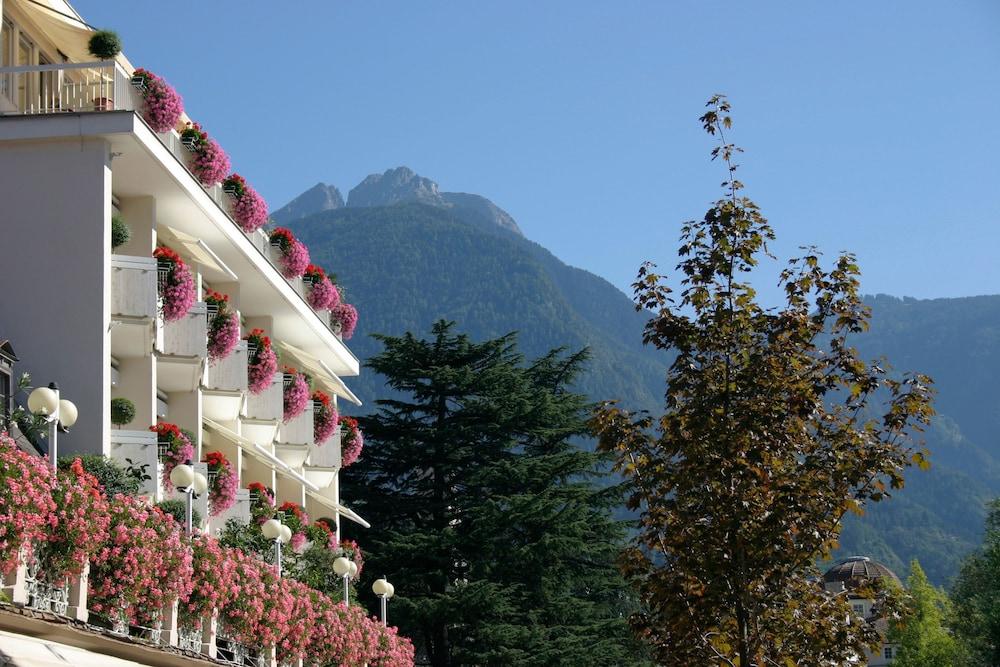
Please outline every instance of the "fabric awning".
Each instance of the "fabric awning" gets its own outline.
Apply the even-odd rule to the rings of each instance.
[[[88,44],[93,31],[69,3],[64,0],[36,0],[32,3],[25,0],[6,0],[8,5],[13,4],[27,16],[32,26],[57,45],[60,51],[67,56],[70,62],[87,63],[97,60],[89,53]],[[115,59],[130,75],[135,69],[123,54],[119,54]]]
[[[266,446],[250,441],[228,428],[208,418],[203,418],[204,424],[213,432],[228,440],[262,462],[268,467],[279,473],[288,476],[304,485],[307,491],[318,491],[319,487],[306,479],[300,474],[296,472],[271,452],[267,450]]]
[[[123,659],[48,640],[0,631],[0,656],[2,656],[2,664],[14,667],[142,667],[141,663]]]
[[[336,374],[331,371],[322,361],[298,348],[279,340],[277,344],[283,355],[287,355],[295,366],[312,376],[313,380],[321,384],[332,393],[359,406],[361,402]]]
[[[320,492],[307,492],[307,494],[321,504],[336,512],[342,516],[366,528],[371,528],[371,524],[347,507],[334,501],[334,500],[324,495]]]
[[[166,225],[157,224],[157,236],[159,241],[175,247],[175,249],[187,255],[192,262],[200,265],[207,270],[217,272],[221,275],[234,280],[239,279],[229,268],[222,263],[211,249],[200,239]]]

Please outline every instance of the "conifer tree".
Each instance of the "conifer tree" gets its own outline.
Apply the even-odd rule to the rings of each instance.
[[[617,453],[618,466],[630,484],[629,507],[640,511],[640,534],[621,560],[624,573],[639,591],[643,610],[632,618],[635,629],[649,642],[659,663],[670,666],[707,665],[750,666],[842,664],[881,642],[875,629],[867,623],[848,624],[846,596],[826,595],[815,582],[814,562],[836,546],[842,515],[881,499],[903,484],[902,472],[909,463],[926,463],[913,437],[931,417],[929,379],[920,375],[889,376],[884,363],[862,361],[847,339],[866,330],[869,313],[858,292],[858,268],[852,255],[842,255],[824,270],[819,252],[809,249],[780,274],[785,304],[772,310],[759,304],[748,278],[775,234],[755,203],[743,195],[734,160],[739,149],[724,139],[731,124],[727,99],[715,95],[701,119],[704,129],[720,140],[712,155],[726,164],[725,194],[702,218],[683,225],[679,267],[681,290],[677,298],[650,264],[643,266],[634,285],[637,308],[654,312],[644,331],[645,342],[677,355],[667,373],[665,411],[657,420],[608,405],[594,419],[603,449]]]
[[[952,624],[972,654],[971,664],[977,667],[990,667],[1000,664],[1000,499],[992,501],[987,519],[983,547],[967,557],[952,590],[954,609]]]
[[[475,343],[443,321],[434,324],[429,338],[378,336],[385,349],[370,359],[367,366],[384,376],[395,397],[377,401],[378,413],[361,419],[367,445],[361,459],[342,475],[342,485],[373,528],[365,532],[369,572],[387,575],[397,588],[390,610],[392,622],[417,643],[419,655],[431,665],[643,665],[625,619],[630,611],[626,585],[614,565],[623,540],[623,526],[610,517],[621,496],[615,486],[597,485],[603,456],[574,446],[571,441],[585,434],[589,407],[584,398],[568,389],[585,363],[586,354],[554,351],[528,364],[516,350],[515,335]]]

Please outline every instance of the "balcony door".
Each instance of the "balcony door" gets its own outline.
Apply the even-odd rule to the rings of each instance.
[[[11,67],[14,60],[14,46],[13,42],[14,36],[13,24],[4,18],[0,24],[0,67]],[[10,74],[0,74],[0,113],[14,110],[12,90],[13,86],[14,76]]]

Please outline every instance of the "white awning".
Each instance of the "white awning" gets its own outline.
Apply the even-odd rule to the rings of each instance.
[[[314,381],[318,382],[331,392],[359,406],[363,404],[361,402],[336,374],[332,372],[323,361],[292,345],[279,340],[277,345],[284,355],[290,357],[294,365],[313,377]]]
[[[66,0],[5,0],[9,4],[13,4],[27,16],[32,26],[55,44],[60,51],[66,55],[71,62],[88,63],[97,60],[89,52],[88,44],[93,32],[89,26]],[[122,52],[115,59],[130,75],[135,69]]]
[[[166,225],[158,224],[157,229],[158,241],[166,243],[187,256],[194,263],[201,265],[203,269],[217,273],[221,276],[233,280],[238,280],[238,276],[227,266],[218,257],[204,241],[200,239]]]
[[[361,525],[366,528],[371,528],[371,524],[347,507],[341,504],[337,503],[332,499],[319,492],[310,492],[307,492],[307,494],[321,504],[336,512],[342,516],[352,521]]]
[[[320,491],[318,487],[303,476],[292,469],[264,446],[244,438],[235,432],[208,418],[203,418],[204,424],[212,431],[236,445],[259,460],[274,471],[287,476],[299,482],[309,491],[313,492]]]
[[[12,633],[0,631],[0,653],[3,659],[2,664],[14,667],[143,667],[140,663],[90,651],[56,642]]]

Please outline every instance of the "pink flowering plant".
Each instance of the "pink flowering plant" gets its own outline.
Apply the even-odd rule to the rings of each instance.
[[[231,209],[233,218],[241,229],[246,233],[250,233],[262,227],[268,220],[269,211],[266,202],[253,187],[246,182],[245,178],[234,172],[223,181],[223,187],[233,198]]]
[[[187,266],[176,252],[166,246],[158,246],[153,254],[158,263],[158,268],[166,272],[165,280],[160,284],[161,307],[164,321],[171,322],[181,319],[188,313],[195,302],[196,292],[193,276]]]
[[[107,541],[110,521],[107,502],[97,478],[85,471],[80,459],[76,458],[67,470],[60,470],[56,477],[56,483],[52,488],[55,505],[54,514],[56,522],[40,549],[39,558],[42,576],[53,583],[61,584],[68,578],[79,577],[86,563],[94,557],[101,545]]]
[[[120,615],[131,624],[149,625],[157,620],[161,611],[175,599],[187,600],[193,587],[192,554],[182,535],[182,530],[172,517],[134,497],[119,494],[109,502],[110,536],[91,561],[90,586],[88,605],[91,610],[110,618]]]
[[[303,279],[309,286],[307,300],[310,306],[315,310],[331,310],[340,304],[339,292],[322,268],[314,264],[309,264],[306,268]]]
[[[240,341],[240,325],[236,312],[230,307],[228,295],[219,293],[208,289],[205,296],[206,303],[216,309],[216,313],[209,327],[207,348],[210,361],[214,363],[229,356]]]
[[[192,172],[204,186],[209,187],[222,182],[230,171],[231,167],[229,157],[217,142],[204,131],[199,124],[189,122],[187,126],[181,133],[182,141],[191,146],[193,154],[190,164],[190,168]]]
[[[316,446],[320,446],[329,439],[335,430],[339,420],[339,415],[337,410],[334,406],[331,397],[323,391],[317,390],[312,393],[314,408],[314,442]]]
[[[175,89],[160,77],[142,68],[138,68],[133,73],[133,82],[142,82],[137,86],[144,101],[141,115],[155,132],[162,133],[167,132],[176,127],[183,113],[183,104],[182,99]]]
[[[248,359],[248,388],[251,394],[259,394],[267,389],[271,385],[274,375],[278,368],[277,357],[273,350],[270,338],[264,334],[263,329],[255,328],[245,337],[251,350]]]
[[[343,339],[350,339],[354,334],[358,320],[358,312],[354,306],[345,302],[341,302],[340,304],[331,309],[332,319],[336,324],[338,330]]]
[[[0,570],[5,576],[17,568],[19,551],[23,548],[30,553],[33,544],[43,542],[58,520],[55,515],[56,505],[53,499],[53,482],[50,471],[44,459],[29,456],[18,449],[14,440],[5,432],[0,432]]]
[[[210,481],[209,496],[210,512],[211,516],[217,516],[235,504],[238,485],[238,477],[234,468],[222,452],[215,451],[205,454],[203,460],[207,465]]]
[[[306,246],[299,241],[289,229],[280,227],[273,230],[269,237],[271,245],[278,248],[280,254],[279,259],[280,271],[285,278],[292,279],[303,276],[310,263],[309,254]]]
[[[346,468],[353,464],[359,457],[364,445],[363,436],[358,424],[357,420],[349,416],[341,415],[339,418],[339,423],[341,427],[342,467]]]
[[[157,433],[158,447],[160,451],[160,459],[163,464],[162,481],[163,486],[168,492],[173,490],[173,486],[170,480],[170,473],[176,465],[190,462],[194,455],[194,447],[188,436],[175,424],[160,422],[154,426],[150,426],[149,430]]]
[[[200,629],[205,618],[212,614],[214,610],[226,608],[238,594],[237,582],[235,570],[237,565],[228,548],[222,547],[216,539],[206,535],[196,535],[191,539],[193,579],[194,583],[190,595],[181,607],[180,622],[183,627],[190,629]]]
[[[310,399],[310,391],[308,382],[305,375],[290,367],[285,367],[284,372],[285,376],[283,405],[284,409],[283,419],[286,423],[303,413],[307,407]]]

